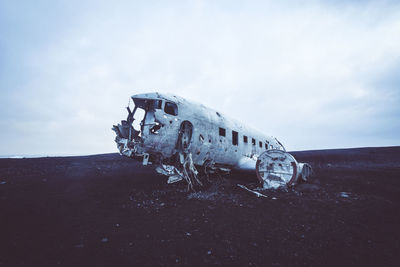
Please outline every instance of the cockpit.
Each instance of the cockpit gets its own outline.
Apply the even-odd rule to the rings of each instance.
[[[134,136],[143,136],[143,133],[157,134],[162,125],[155,118],[155,112],[162,112],[169,115],[176,116],[178,115],[178,108],[177,104],[172,101],[161,99],[140,98],[136,97],[132,97],[134,104],[133,112],[128,106],[128,113],[129,113],[127,121],[130,122],[134,130]]]

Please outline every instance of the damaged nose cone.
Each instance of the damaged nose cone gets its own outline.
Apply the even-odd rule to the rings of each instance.
[[[138,131],[137,131],[132,127],[131,123],[126,122],[128,121],[122,120],[121,124],[115,125],[114,124],[112,129],[116,134],[115,142],[117,143],[117,146],[121,154],[128,157],[132,157],[132,156],[135,152],[135,145],[134,147],[135,142],[140,141],[140,137],[138,135]]]
[[[312,170],[310,165],[306,163],[298,163],[294,157],[290,154],[284,151],[280,150],[267,150],[261,154],[258,158],[256,165],[256,173],[258,178],[262,184],[264,189],[271,188],[277,188],[283,186],[291,186],[297,183],[299,179],[306,180],[312,174]]]

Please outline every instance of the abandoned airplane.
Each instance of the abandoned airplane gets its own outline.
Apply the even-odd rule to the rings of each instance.
[[[168,183],[186,180],[190,191],[203,185],[205,179],[209,179],[210,175],[228,174],[236,170],[253,172],[263,188],[276,188],[282,186],[290,186],[301,180],[306,180],[312,173],[310,165],[303,163],[298,163],[292,155],[286,152],[284,147],[275,137],[267,136],[249,128],[238,122],[202,105],[174,95],[157,93],[136,94],[131,97],[134,103],[133,112],[128,105],[128,117],[119,124],[112,127],[117,135],[115,141],[119,150],[122,155],[142,161],[143,165],[154,164],[158,173],[168,176]]]

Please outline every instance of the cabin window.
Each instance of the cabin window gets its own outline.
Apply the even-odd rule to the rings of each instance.
[[[219,135],[222,136],[226,136],[226,130],[223,128],[219,127]]]
[[[248,143],[248,137],[247,136],[243,136],[243,141],[244,143]]]
[[[165,105],[164,109],[165,113],[176,116],[178,113],[178,109],[176,104],[171,102],[166,102]]]
[[[259,141],[259,147],[262,148],[262,141]]]
[[[232,144],[237,146],[238,144],[238,132],[234,131],[232,131]]]
[[[253,137],[252,140],[252,145],[256,145],[256,141]]]
[[[268,142],[266,142],[265,145],[265,149],[268,149]]]

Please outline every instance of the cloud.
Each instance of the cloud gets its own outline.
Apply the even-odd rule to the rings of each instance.
[[[318,1],[302,3],[292,2],[228,2],[197,1],[185,4],[156,2],[149,4],[135,2],[100,3],[96,5],[65,2],[50,7],[43,3],[25,8],[9,7],[5,21],[15,32],[0,28],[6,35],[1,41],[1,47],[8,52],[0,70],[1,90],[0,124],[5,130],[0,136],[3,141],[1,154],[34,153],[63,153],[82,154],[116,151],[110,126],[126,116],[124,108],[131,94],[152,91],[171,92],[204,104],[247,123],[251,126],[281,139],[289,149],[398,145],[400,139],[393,133],[398,129],[392,125],[400,125],[397,105],[399,97],[399,81],[396,77],[400,67],[400,7],[393,2],[367,3]],[[25,17],[25,13],[31,13],[28,27],[12,17]],[[40,16],[50,9],[55,9],[51,16]],[[36,39],[31,32],[38,33]]]

